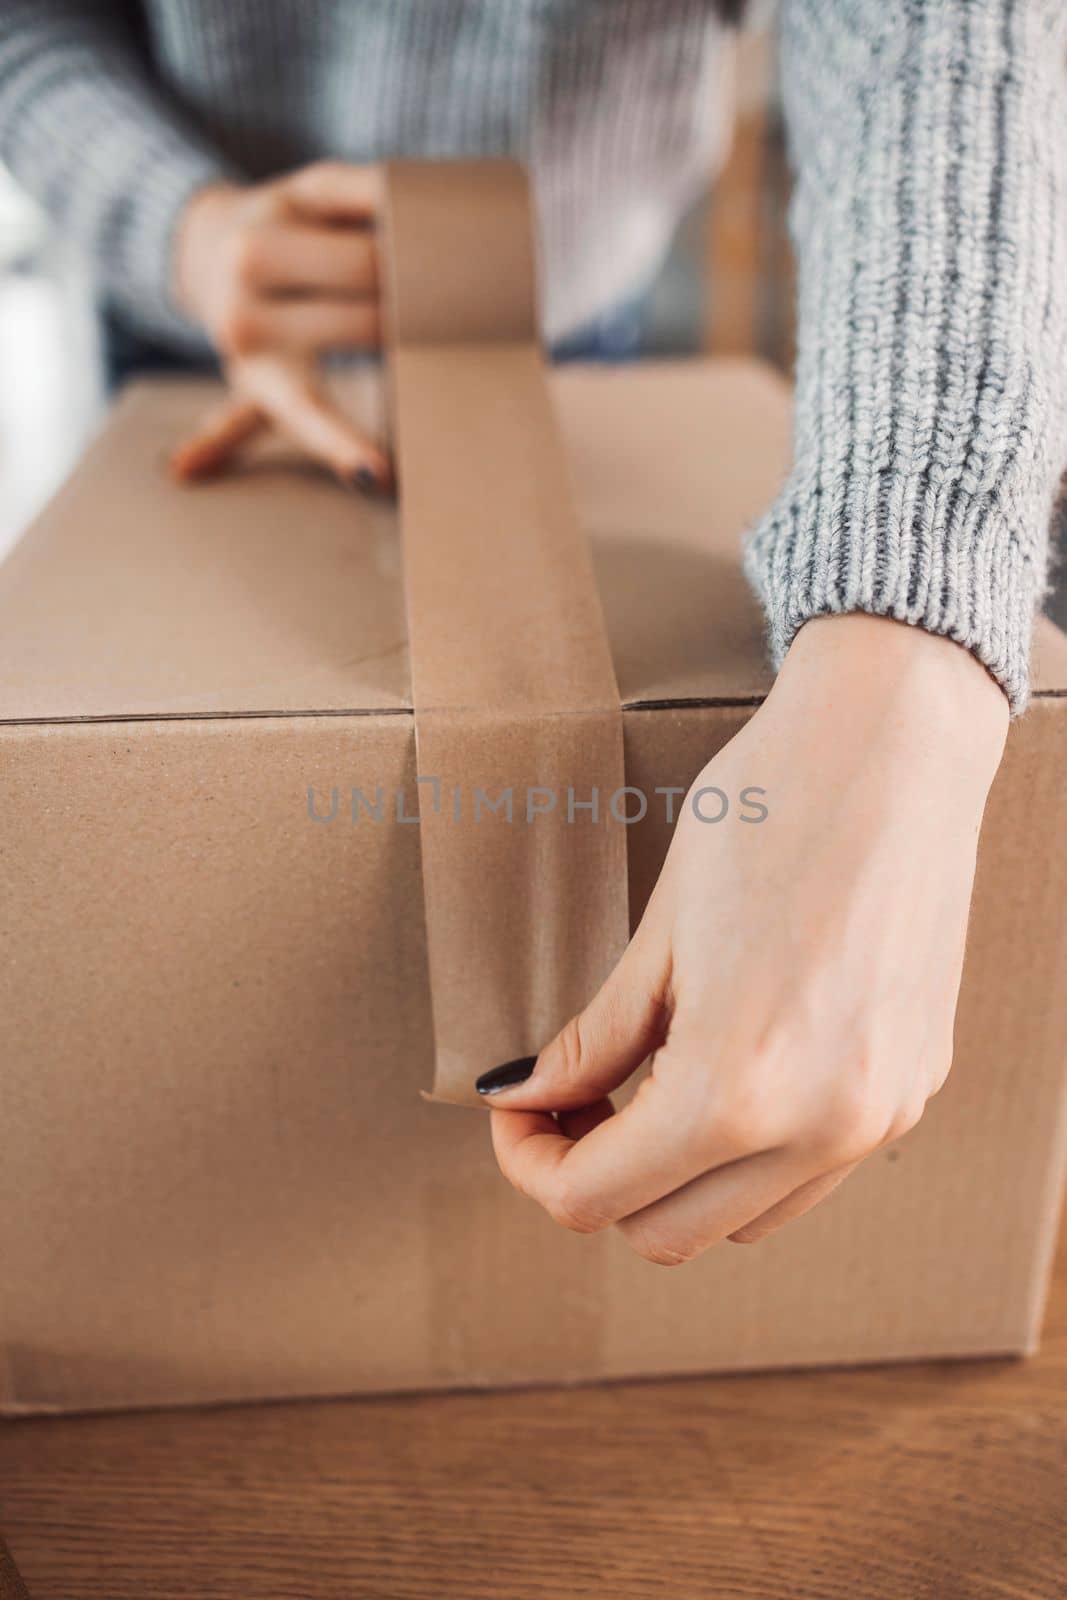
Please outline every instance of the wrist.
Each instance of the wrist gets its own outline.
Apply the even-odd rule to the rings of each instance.
[[[840,739],[871,734],[889,751],[898,750],[904,760],[920,764],[927,759],[972,770],[976,777],[991,781],[1002,755],[1009,719],[1009,705],[1001,688],[972,653],[949,638],[892,619],[858,613],[812,619],[795,635],[768,703],[789,717],[823,718]]]

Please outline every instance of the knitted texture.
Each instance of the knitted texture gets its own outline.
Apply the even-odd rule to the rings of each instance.
[[[1067,452],[1067,9],[1062,0],[782,0],[781,75],[797,182],[792,214],[799,282],[795,463],[781,497],[749,538],[745,566],[768,611],[772,653],[779,662],[798,628],[812,616],[855,610],[884,614],[948,635],[976,652],[1019,710],[1025,702],[1031,617],[1045,587],[1050,510]],[[730,96],[716,0],[140,0],[5,0],[0,9],[0,153],[19,178],[88,249],[110,298],[132,325],[181,345],[200,339],[170,297],[173,229],[187,198],[204,183],[224,176],[261,177],[327,154],[368,162],[390,155],[519,155],[531,165],[541,217],[547,337],[555,339],[643,289],[657,269],[681,212],[712,172]]]
[[[748,542],[747,570],[768,611],[772,653],[779,663],[800,625],[814,616],[860,610],[888,616],[952,637],[973,651],[1002,685],[1015,712],[1027,702],[1030,625],[1046,584],[1048,529],[1067,450],[1067,11],[1061,0],[911,0],[906,4],[865,4],[858,0],[797,0],[782,7],[781,72],[797,179],[791,218],[800,278],[794,467],[782,494]]]
[[[540,211],[546,335],[554,341],[649,288],[681,215],[708,182],[728,127],[730,57],[710,0],[501,0],[140,0],[4,0],[0,7],[0,156],[67,230],[85,242],[109,297],[130,326],[177,344],[201,343],[172,302],[169,277],[173,225],[187,197],[207,180],[235,174],[255,179],[289,170],[325,155],[369,163],[391,156],[519,156],[530,164]]]

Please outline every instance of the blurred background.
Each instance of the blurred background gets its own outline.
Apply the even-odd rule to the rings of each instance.
[[[789,183],[784,134],[776,90],[772,35],[765,32],[743,33],[738,43],[737,116],[731,153],[714,189],[684,221],[652,300],[644,344],[647,355],[756,354],[789,372],[793,358],[793,277],[787,227]],[[41,212],[0,166],[0,560],[76,461],[106,404],[89,277],[75,251],[54,236]],[[1061,581],[1048,609],[1067,627],[1067,587]]]
[[[54,235],[42,213],[0,166],[0,560],[73,465],[106,404],[89,277],[75,250]],[[649,354],[681,354],[708,347],[724,351],[757,350],[786,365],[789,360],[788,312],[790,293],[784,226],[784,187],[780,129],[774,107],[772,57],[766,35],[741,40],[740,114],[732,158],[712,197],[696,207],[685,222],[653,298],[646,339]]]
[[[90,281],[78,255],[54,236],[41,213],[0,167],[0,558],[72,466],[100,414],[104,400]]]

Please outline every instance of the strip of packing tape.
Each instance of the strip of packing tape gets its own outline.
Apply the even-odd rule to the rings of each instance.
[[[476,1104],[475,1077],[497,1063],[536,1052],[589,1000],[621,953],[628,936],[626,830],[609,803],[625,782],[620,701],[589,552],[576,516],[565,455],[550,397],[538,329],[535,236],[528,183],[522,168],[510,162],[390,162],[383,227],[392,434],[400,482],[402,541],[416,731],[423,883],[435,1041],[434,1099]]]

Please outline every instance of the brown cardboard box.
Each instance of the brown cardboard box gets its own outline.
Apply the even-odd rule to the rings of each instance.
[[[867,1162],[831,1200],[757,1249],[723,1247],[676,1273],[647,1266],[615,1236],[569,1236],[497,1178],[482,1115],[426,1103],[432,1052],[417,827],[395,823],[310,822],[306,791],[405,786],[412,811],[415,756],[395,515],[310,474],[267,466],[191,495],[167,484],[159,462],[207,399],[200,385],[175,383],[130,391],[83,465],[0,572],[0,781],[3,808],[0,1018],[4,1135],[0,1179],[0,1390],[8,1412],[1021,1351],[1037,1340],[1064,1157],[1064,765],[1067,758],[1067,641],[1042,624],[1033,709],[1013,727],[985,824],[953,1076],[913,1135]],[[759,617],[738,570],[738,531],[772,492],[787,450],[788,394],[773,374],[747,363],[561,373],[553,379],[604,605],[623,705],[628,782],[682,786],[742,723],[768,686]],[[669,830],[653,815],[627,833],[634,911],[652,884]]]
[[[492,781],[527,768],[543,723],[527,717],[525,657],[495,625],[549,596],[553,577],[530,570],[516,597],[507,561],[485,544],[453,573],[434,556],[431,497],[409,493],[427,440],[447,437],[448,417],[415,418],[405,437],[405,561],[415,589],[414,699],[396,514],[277,458],[194,494],[167,483],[164,454],[212,397],[203,384],[173,382],[128,391],[89,456],[0,572],[0,1080],[0,1404],[8,1413],[1026,1351],[1037,1340],[1067,1145],[1064,1084],[1067,639],[1040,625],[1034,706],[1016,726],[986,814],[952,1079],[911,1136],[869,1160],[830,1200],[754,1251],[722,1247],[676,1273],[649,1267],[615,1235],[567,1235],[497,1177],[483,1115],[428,1102],[437,1039],[437,1092],[469,1097],[468,1073],[497,1061],[442,1052],[442,1028],[536,1027],[568,998],[559,952],[531,952],[530,916],[496,836],[485,891],[453,872],[450,841],[471,833],[426,810],[426,750],[460,735]],[[585,772],[611,770],[620,726],[628,785],[684,788],[767,691],[761,620],[740,574],[739,532],[773,494],[788,455],[788,391],[775,375],[748,362],[557,372],[551,382],[604,615],[618,701],[575,693],[569,666],[552,681],[592,739],[565,754]],[[624,840],[632,920],[639,914],[669,841],[663,808],[632,827],[556,838],[540,867],[566,921],[568,850],[615,917],[605,862]],[[558,499],[540,517],[584,607],[558,645],[563,663],[603,675],[579,543]],[[488,489],[498,510],[532,464],[505,438]],[[411,370],[448,353],[399,338],[396,408],[409,406]],[[467,465],[455,465],[442,493],[450,516],[471,502]],[[605,960],[599,924],[574,933],[578,959]],[[506,343],[494,351],[519,389],[534,380]],[[480,378],[467,372],[455,406],[484,404]],[[558,487],[559,464],[545,443],[534,477]],[[383,789],[381,820],[350,809],[353,788],[373,803]],[[364,416],[379,403],[370,379],[349,391]],[[441,1008],[442,975],[462,987],[463,1005]],[[542,416],[537,394],[524,390],[522,417]],[[504,684],[483,682],[490,645]],[[524,1009],[544,968],[550,993]],[[520,859],[537,829],[514,830]],[[484,640],[467,609],[483,605]]]

